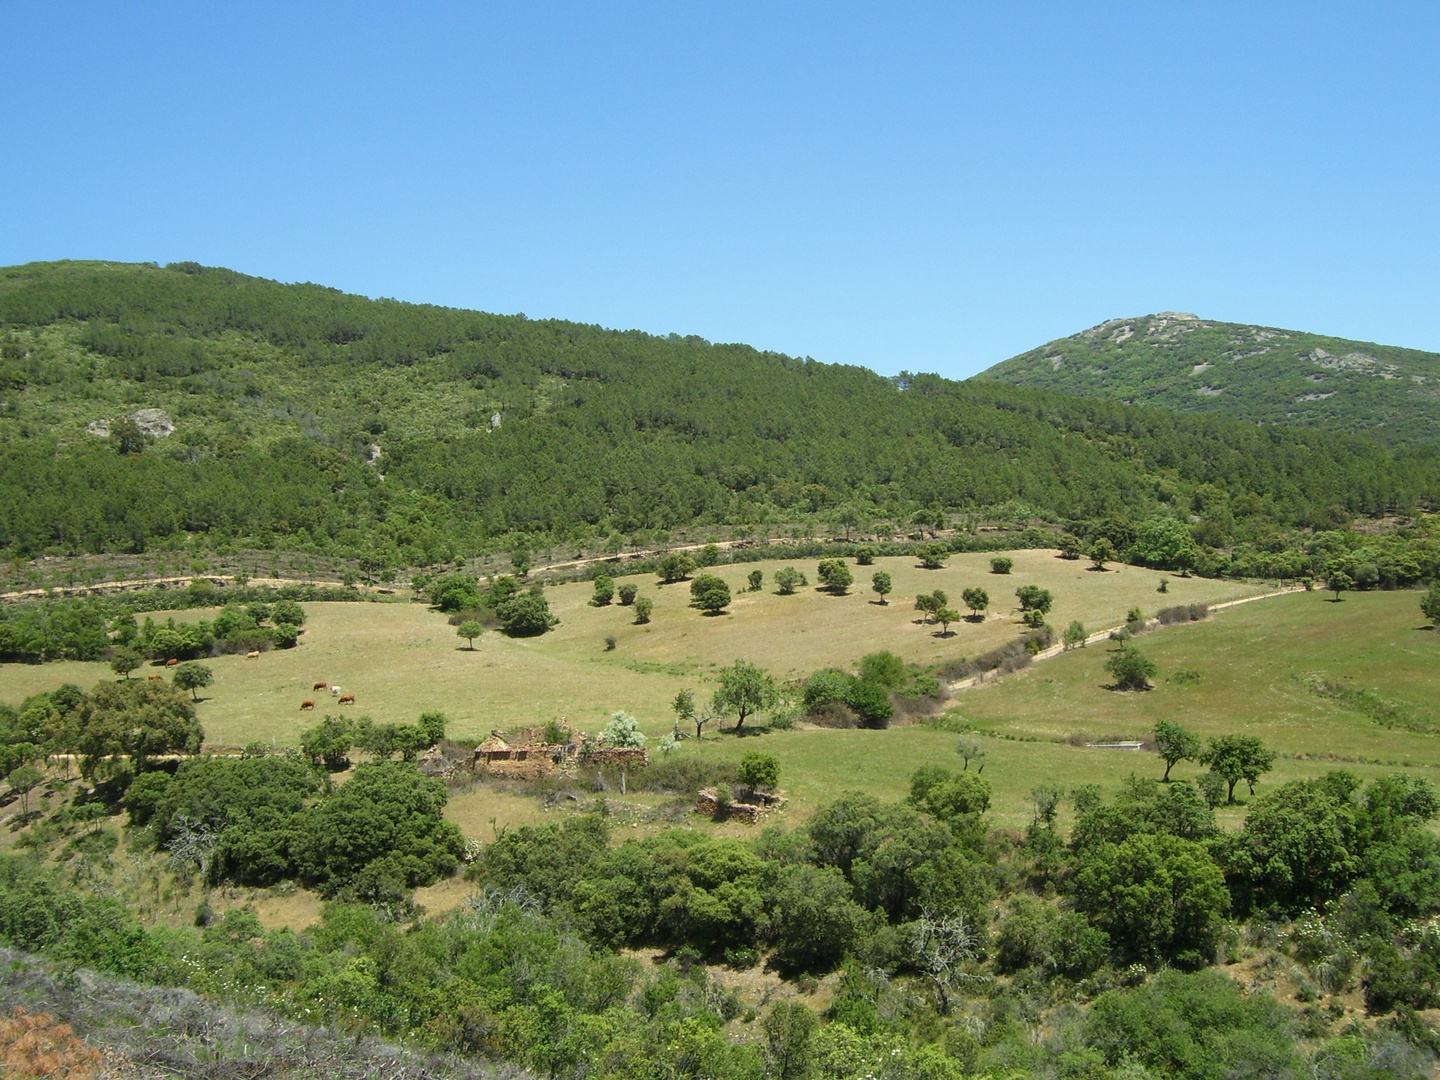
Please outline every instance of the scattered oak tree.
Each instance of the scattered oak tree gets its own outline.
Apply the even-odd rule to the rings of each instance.
[[[719,685],[712,698],[712,709],[719,715],[737,715],[736,733],[740,732],[747,718],[773,706],[778,698],[778,690],[773,679],[766,671],[744,660],[737,660],[730,666],[719,671],[717,676]]]
[[[121,645],[115,647],[112,651],[110,665],[112,670],[128,679],[132,671],[142,666],[144,662],[143,656],[136,650],[127,646]]]
[[[1011,571],[1013,567],[1013,559],[1003,556],[997,556],[990,560],[991,572],[995,574],[1008,575]]]
[[[879,603],[883,605],[888,604],[886,597],[893,589],[892,579],[890,573],[883,571],[872,574],[872,589],[880,598]]]
[[[1135,691],[1150,689],[1149,679],[1156,674],[1157,668],[1153,661],[1146,657],[1135,646],[1123,645],[1107,658],[1104,667],[1115,679],[1114,688]]]
[[[1200,759],[1204,749],[1199,736],[1178,723],[1161,720],[1154,726],[1153,734],[1157,752],[1165,763],[1165,770],[1161,782],[1169,782],[1171,768],[1180,761]]]
[[[211,686],[213,679],[213,672],[210,666],[192,661],[180,664],[175,670],[174,677],[174,685],[183,690],[190,690],[194,701],[199,701],[197,692],[199,688]]]
[[[951,552],[948,545],[942,541],[937,541],[919,546],[916,550],[916,554],[920,561],[922,568],[929,569],[940,569],[944,567],[950,556]]]
[[[721,613],[731,603],[731,594],[728,584],[720,577],[708,574],[699,574],[691,581],[690,590],[692,599],[690,605],[712,615]]]
[[[696,569],[696,563],[691,557],[683,553],[672,552],[663,556],[657,564],[657,573],[661,581],[665,583],[672,583],[684,580]]]
[[[590,602],[592,606],[608,606],[614,598],[615,590],[613,579],[605,574],[595,577],[593,584],[593,594]]]
[[[1272,769],[1277,754],[1265,748],[1259,737],[1242,735],[1227,735],[1211,739],[1199,760],[1227,783],[1226,804],[1233,804],[1235,786],[1242,779],[1246,780],[1251,794],[1260,776]]]
[[[981,587],[970,587],[963,590],[961,596],[962,600],[973,616],[980,617],[988,607],[990,602],[987,590]]]
[[[456,630],[457,636],[467,640],[470,650],[474,652],[474,639],[482,634],[484,630],[483,624],[475,620],[467,620],[459,625]]]
[[[793,567],[787,566],[776,571],[774,577],[778,591],[782,595],[792,595],[797,588],[805,586],[807,582],[806,576],[800,571]]]
[[[853,581],[853,575],[845,561],[837,558],[833,559],[821,560],[817,568],[817,575],[821,584],[821,588],[835,595],[844,595]]]

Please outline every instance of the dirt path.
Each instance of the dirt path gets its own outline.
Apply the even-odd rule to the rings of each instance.
[[[1209,614],[1239,605],[1305,591],[1303,586],[1291,586],[1274,591],[1208,605]],[[951,693],[993,683],[1004,676],[997,671],[993,671],[974,676],[949,685]],[[1060,655],[1066,650],[1064,644],[1056,644],[1036,653],[1032,662],[1037,663]],[[1111,634],[1121,628],[1123,624],[1090,634],[1084,642],[1086,646],[1108,640]],[[1147,620],[1147,632],[1153,633],[1165,627],[1156,620]]]

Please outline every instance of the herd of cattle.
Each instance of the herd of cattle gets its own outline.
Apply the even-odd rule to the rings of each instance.
[[[337,705],[354,704],[356,700],[354,693],[342,695],[340,685],[331,685],[324,681],[313,684],[312,691],[329,690],[333,697],[338,698]],[[305,699],[300,706],[300,711],[313,710],[316,706],[316,701],[312,699]]]

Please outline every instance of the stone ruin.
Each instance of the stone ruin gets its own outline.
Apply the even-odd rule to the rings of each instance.
[[[546,729],[524,728],[513,734],[510,742],[497,730],[475,748],[471,762],[472,770],[490,775],[529,779],[553,774],[572,775],[579,763],[635,768],[649,766],[648,749],[607,747],[582,732],[576,731],[562,722],[561,729],[566,736],[565,741],[557,743],[546,742]]]
[[[753,825],[760,821],[763,816],[784,806],[787,800],[782,794],[755,790],[748,792],[742,800],[738,792],[728,806],[722,806],[717,787],[703,789],[697,793],[695,811],[714,820],[741,820]]]

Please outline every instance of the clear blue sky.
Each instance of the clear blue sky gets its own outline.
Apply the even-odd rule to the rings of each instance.
[[[736,341],[829,361],[961,376],[1106,318],[1168,309],[1440,350],[1440,5],[1430,3],[545,4],[79,4],[5,0],[0,18],[0,265],[43,259],[193,260],[284,280],[312,280],[354,292]]]

